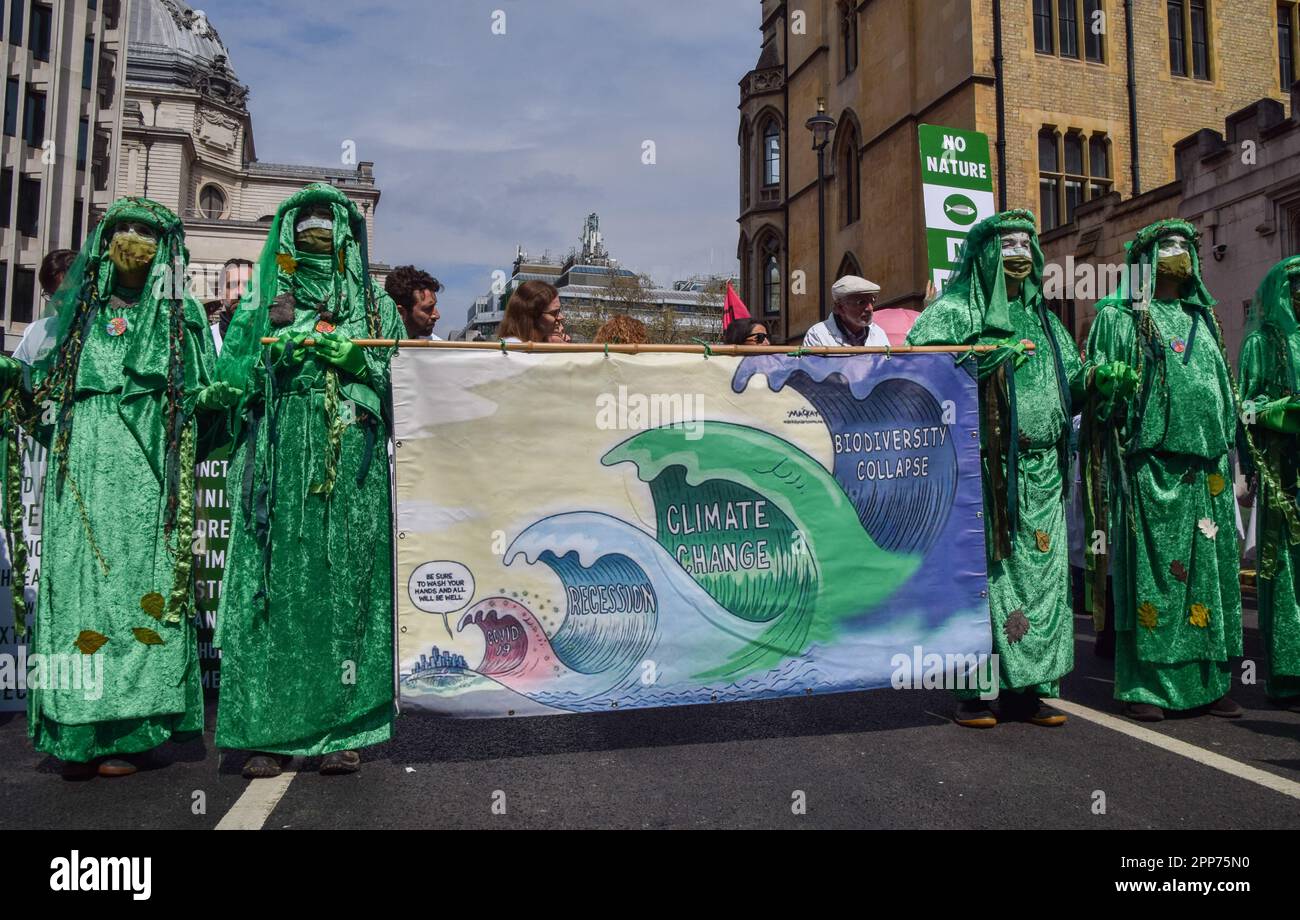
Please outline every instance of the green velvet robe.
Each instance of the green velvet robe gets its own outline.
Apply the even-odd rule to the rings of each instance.
[[[162,433],[159,414],[145,406],[142,416],[155,424],[128,426],[123,405],[124,361],[135,338],[149,333],[138,321],[140,307],[106,299],[89,325],[78,367],[73,431],[68,446],[66,481],[59,487],[56,460],[52,455],[43,502],[42,567],[29,651],[82,676],[80,688],[65,680],[61,687],[29,690],[28,731],[36,749],[72,763],[147,751],[169,740],[190,738],[203,730],[203,699],[190,584],[182,618],[171,624],[161,617],[163,599],[173,596],[176,553],[191,553],[191,533],[164,534],[166,496],[157,469],[162,469]],[[191,396],[212,381],[215,348],[200,306],[187,299],[185,321],[186,393]],[[123,317],[129,323],[123,335],[109,335],[108,322]],[[143,446],[137,438],[142,429],[150,442]],[[197,441],[196,422],[187,423]],[[158,405],[161,395],[143,400]]]
[[[1300,697],[1300,545],[1292,543],[1286,517],[1275,508],[1271,484],[1261,476],[1257,498],[1258,609],[1259,620],[1269,664],[1268,695],[1281,699]],[[1300,327],[1286,334],[1271,326],[1253,332],[1244,340],[1239,361],[1240,395],[1243,401],[1269,401],[1298,394],[1293,393],[1292,370],[1300,365]],[[1274,472],[1283,500],[1295,508],[1300,491],[1300,435],[1283,433],[1255,425],[1252,433],[1259,451]]]
[[[222,676],[216,739],[220,747],[305,756],[357,749],[389,740],[394,712],[392,538],[391,498],[385,415],[389,394],[387,353],[366,348],[369,382],[344,381],[341,415],[345,423],[334,491],[328,498],[311,490],[324,481],[328,438],[325,407],[327,365],[311,352],[298,368],[276,368],[274,381],[268,381],[264,359],[257,364],[246,389],[266,395],[244,423],[229,466],[227,489],[233,524],[215,642],[222,651]],[[402,325],[393,302],[381,292],[376,294],[385,338],[402,338]],[[292,326],[275,329],[275,336],[313,331],[319,318],[314,310],[297,309]],[[354,320],[338,326],[339,333],[352,339],[369,337],[359,309]],[[266,516],[267,538],[257,536],[259,514]]]
[[[988,552],[990,609],[994,651],[999,657],[1001,690],[1030,691],[1049,697],[1059,696],[1059,680],[1074,668],[1073,618],[1066,523],[1066,456],[1071,420],[1065,406],[1049,335],[1056,337],[1068,383],[1082,376],[1081,358],[1062,322],[1048,311],[1049,328],[1018,299],[1007,304],[1012,330],[994,335],[981,333],[981,317],[974,316],[963,303],[940,300],[924,311],[907,339],[910,345],[989,344],[1007,339],[1033,341],[1035,352],[1014,372],[1019,454],[1017,489],[1018,522],[1011,536],[1012,552],[1008,558],[995,560],[995,537],[989,528],[994,519],[989,462],[998,462],[987,449],[992,434],[982,425],[985,510]],[[982,362],[997,360],[994,354],[981,357]],[[977,693],[957,693],[968,698]]]
[[[1140,360],[1133,312],[1112,302],[1103,305],[1091,332],[1089,359],[1098,366],[1115,360],[1145,369],[1141,392],[1148,392],[1140,420],[1140,430],[1128,445],[1121,483],[1112,483],[1109,522],[1115,606],[1116,653],[1115,698],[1181,711],[1209,704],[1228,693],[1230,685],[1229,658],[1243,654],[1238,546],[1229,450],[1235,439],[1236,413],[1228,368],[1213,330],[1199,324],[1189,362],[1184,361],[1192,337],[1193,315],[1180,301],[1153,300],[1149,307],[1163,361]],[[1120,425],[1121,408],[1107,423]]]

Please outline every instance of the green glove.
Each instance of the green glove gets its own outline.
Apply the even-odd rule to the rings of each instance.
[[[200,392],[197,402],[198,408],[208,411],[219,412],[236,406],[243,394],[242,390],[224,382],[217,382],[206,387]]]
[[[1257,425],[1288,434],[1300,433],[1300,405],[1291,396],[1272,401],[1256,401],[1254,405]]]
[[[1137,371],[1120,360],[1096,367],[1094,381],[1098,391],[1104,398],[1127,398],[1134,394],[1141,379]]]
[[[295,347],[287,362],[291,365],[301,364],[306,358],[307,350],[303,344],[310,336],[306,333],[299,333],[289,337],[282,337],[276,342],[270,346],[272,363],[279,366],[284,360],[289,341],[293,343]]]
[[[316,336],[316,352],[319,357],[354,377],[364,380],[368,374],[368,370],[362,349],[351,341],[335,332]]]
[[[1014,366],[1017,370],[1032,356],[1034,347],[1032,343],[1027,340],[1008,339],[994,344],[1000,348],[1004,348],[1016,353],[1015,362]]]

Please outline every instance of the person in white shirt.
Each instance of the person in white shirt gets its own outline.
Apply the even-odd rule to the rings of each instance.
[[[438,294],[443,288],[440,282],[431,275],[413,266],[400,266],[392,271],[385,282],[385,290],[394,301],[410,338],[419,340],[444,341],[432,331],[440,317],[437,307]]]
[[[880,289],[879,285],[859,276],[847,276],[837,281],[832,289],[834,312],[830,318],[810,328],[803,341],[803,347],[887,347],[890,343],[885,331],[872,323],[875,303]]]

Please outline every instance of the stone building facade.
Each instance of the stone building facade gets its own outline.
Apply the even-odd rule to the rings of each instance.
[[[820,319],[818,291],[846,270],[864,274],[882,285],[881,305],[921,306],[927,278],[917,127],[924,123],[984,131],[990,138],[999,206],[1033,208],[1044,231],[1071,223],[1079,206],[1114,192],[1127,199],[1176,179],[1175,142],[1263,98],[1285,102],[1295,76],[1297,4],[1270,0],[828,0],[762,0],[762,48],[756,66],[740,81],[740,258],[743,294],[789,340]],[[817,170],[806,120],[816,112],[819,98],[838,123],[827,152],[826,267],[818,266]]]

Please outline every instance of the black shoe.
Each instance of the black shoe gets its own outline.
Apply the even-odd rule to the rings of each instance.
[[[1045,727],[1058,727],[1065,724],[1068,716],[1044,703],[1039,699],[1035,711],[1027,718],[1031,723]]]
[[[279,755],[258,753],[250,756],[243,766],[242,774],[245,779],[273,778],[280,776],[289,758],[283,758]]]
[[[988,705],[982,700],[961,700],[953,720],[962,727],[985,729],[995,727],[998,720]]]
[[[1142,703],[1126,703],[1123,712],[1124,716],[1139,722],[1155,723],[1163,721],[1165,717],[1163,709],[1155,705]]]
[[[1244,708],[1230,697],[1226,695],[1213,703],[1209,708],[1209,714],[1222,718],[1227,718],[1232,719],[1239,718],[1244,715]]]
[[[1275,697],[1269,697],[1269,702],[1277,708],[1296,713],[1300,713],[1300,696],[1283,698]]]
[[[63,761],[61,767],[61,774],[63,779],[69,781],[83,781],[91,779],[98,774],[97,765],[93,762],[77,762]]]
[[[360,768],[360,757],[356,751],[340,751],[326,755],[323,759],[319,769],[320,775],[343,775],[357,773]]]

